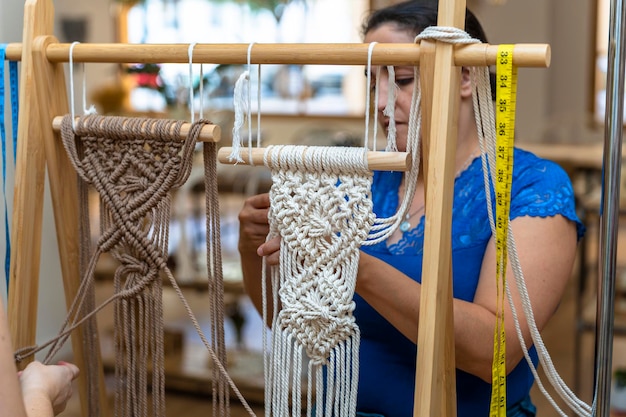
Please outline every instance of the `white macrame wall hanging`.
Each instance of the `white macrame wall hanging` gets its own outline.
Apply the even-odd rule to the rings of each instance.
[[[371,196],[372,170],[368,165],[369,115],[366,115],[366,131],[363,147],[328,147],[288,145],[266,147],[263,163],[271,170],[273,184],[270,191],[269,238],[281,237],[280,265],[263,269],[263,295],[270,284],[273,296],[271,301],[263,300],[264,322],[268,322],[268,303],[272,306],[271,346],[264,338],[265,364],[265,398],[266,416],[300,415],[305,407],[309,416],[315,411],[315,416],[354,416],[356,412],[356,398],[358,382],[360,332],[353,316],[354,306],[353,300],[361,246],[374,244],[386,239],[400,224],[413,197],[419,165],[418,139],[419,125],[419,94],[416,90],[413,99],[413,112],[407,149],[412,158],[407,192],[395,216],[378,220],[374,214]],[[248,53],[248,70],[241,75],[235,87],[235,123],[230,161],[235,163],[252,162],[252,137],[248,128],[248,151],[241,151],[241,128],[251,120],[250,71],[250,47]],[[396,151],[395,129],[389,129],[387,151]],[[396,94],[390,94],[386,112],[392,119]],[[395,92],[394,71],[390,66],[389,89]],[[369,104],[370,66],[368,62],[367,99]],[[257,147],[260,147],[260,123],[257,122]],[[257,107],[260,115],[260,98],[257,94]],[[374,43],[369,48],[370,63]]]

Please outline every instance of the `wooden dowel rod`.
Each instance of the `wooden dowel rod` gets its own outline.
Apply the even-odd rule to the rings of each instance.
[[[332,65],[363,65],[367,64],[368,44],[362,43],[312,44],[256,44],[252,47],[251,60],[252,64],[309,64]],[[188,44],[154,44],[93,43],[89,44],[77,44],[73,51],[73,62],[110,63],[188,63]],[[193,63],[236,64],[247,64],[248,44],[197,44],[193,50]],[[418,44],[381,43],[375,46],[372,55],[372,65],[408,65],[415,66],[419,64],[420,48]],[[499,45],[481,44],[455,46],[455,65],[460,66],[489,66],[495,64]],[[514,64],[519,67],[549,67],[551,59],[551,52],[549,44],[516,44],[514,51]],[[45,54],[51,62],[68,62],[71,44],[65,43],[49,44]],[[21,44],[8,44],[6,55],[8,60],[17,60],[21,59]]]
[[[219,125],[207,124],[209,125],[204,125],[199,136],[198,141],[203,142],[219,142],[221,137],[221,129]],[[187,137],[192,123],[184,123],[181,127],[180,135],[180,139],[183,140]],[[57,132],[61,131],[61,127],[63,116],[58,116],[53,119],[53,129]]]
[[[407,171],[411,168],[410,158],[410,154],[403,152],[392,152],[370,151],[367,154],[368,167],[372,170],[393,171]],[[240,157],[245,162],[239,162],[231,161],[229,158],[232,152],[232,147],[221,147],[218,152],[218,159],[221,163],[233,165],[237,164],[250,165],[249,160],[249,151],[247,147],[240,150]],[[264,165],[264,155],[268,148],[252,148],[252,165],[256,166],[260,166]]]

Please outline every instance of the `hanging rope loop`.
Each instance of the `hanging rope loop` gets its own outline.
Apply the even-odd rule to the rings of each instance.
[[[461,29],[453,27],[437,26],[430,26],[425,29],[419,34],[415,38],[416,41],[427,40],[435,40],[455,44],[469,44],[482,43],[479,39],[472,38],[468,33]]]

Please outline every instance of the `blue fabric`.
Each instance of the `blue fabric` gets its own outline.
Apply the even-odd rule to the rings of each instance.
[[[0,130],[2,154],[2,176],[4,197],[5,219],[5,239],[6,243],[5,258],[5,275],[7,291],[9,287],[11,248],[9,223],[8,219],[9,213],[7,206],[7,194],[6,190],[7,186],[6,165],[7,167],[6,144],[5,117],[5,80],[4,63],[6,56],[6,52],[7,44],[0,44]],[[13,136],[13,161],[16,161],[18,117],[19,106],[18,99],[18,70],[16,61],[9,61],[9,81],[11,100],[12,130]]]
[[[356,307],[354,315],[361,330],[360,371],[357,409],[362,412],[375,413],[396,417],[412,416],[415,380],[416,352],[417,347],[382,317],[357,294],[355,298]],[[476,290],[483,256],[491,235],[487,211],[481,160],[477,157],[466,170],[459,175],[455,182],[455,197],[453,205],[452,242],[453,290],[455,298],[472,302]],[[510,219],[522,216],[544,217],[562,215],[576,223],[579,239],[584,233],[584,228],[575,211],[574,195],[569,176],[556,164],[519,149],[515,149]],[[421,282],[424,224],[423,216],[419,224],[404,235],[400,241],[388,247],[385,242],[371,247],[362,246],[362,250],[388,263],[417,281]],[[457,416],[472,417],[489,415],[491,385],[470,374],[457,370]],[[396,212],[398,204],[398,190],[402,177],[400,172],[375,172],[371,192],[377,217],[389,217]],[[507,403],[509,408],[527,398],[534,379],[526,361],[522,360],[507,377]],[[533,347],[530,352],[535,365],[538,358]]]
[[[517,403],[507,409],[507,417],[532,417],[536,416],[536,407],[531,400],[530,395],[528,395]]]

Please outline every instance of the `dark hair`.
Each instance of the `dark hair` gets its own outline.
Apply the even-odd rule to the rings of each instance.
[[[408,0],[388,7],[377,10],[371,13],[362,26],[362,35],[364,36],[369,32],[385,24],[392,24],[401,30],[405,30],[416,36],[428,27],[437,25],[438,7],[438,0]],[[469,34],[472,38],[477,39],[484,43],[488,43],[486,35],[480,23],[474,14],[468,9],[466,9],[465,22],[465,32]],[[494,101],[496,96],[495,81],[495,74],[490,71],[490,80],[492,95]]]
[[[388,7],[373,11],[362,25],[362,34],[364,35],[384,24],[394,24],[400,29],[404,29],[410,32],[415,36],[428,27],[437,25],[438,0],[409,0]],[[465,27],[464,30],[473,38],[481,40],[484,43],[488,43],[484,30],[476,17],[470,10],[466,9]]]

